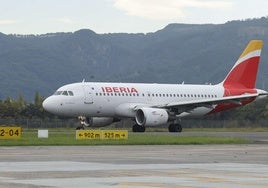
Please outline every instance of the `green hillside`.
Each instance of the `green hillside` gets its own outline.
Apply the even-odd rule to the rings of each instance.
[[[266,82],[268,75],[268,18],[261,18],[242,21],[233,21],[223,24],[214,25],[210,24],[199,25],[185,24],[171,24],[156,32],[145,34],[128,34],[124,33],[104,34],[97,34],[90,30],[80,30],[73,33],[53,33],[41,35],[7,35],[0,33],[0,99],[4,99],[7,96],[17,98],[20,93],[28,100],[32,100],[36,90],[43,96],[47,96],[60,86],[73,82],[78,82],[83,80],[90,81],[148,82],[161,83],[180,83],[184,81],[187,83],[216,83],[220,82],[231,68],[250,39],[259,39],[264,40],[264,48],[262,53],[261,64],[258,79],[258,87],[268,89],[268,83]]]

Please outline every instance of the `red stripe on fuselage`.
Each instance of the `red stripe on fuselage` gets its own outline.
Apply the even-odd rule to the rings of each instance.
[[[229,109],[239,107],[245,105],[254,101],[256,97],[250,97],[252,98],[242,100],[241,103],[241,105],[229,102],[229,103],[218,104],[213,110],[208,113],[208,115],[210,114],[217,113],[222,111],[229,110]]]

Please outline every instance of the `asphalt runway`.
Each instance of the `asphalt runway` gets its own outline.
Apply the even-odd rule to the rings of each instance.
[[[166,188],[181,187],[233,187],[237,188],[260,187],[268,187],[268,145],[263,142],[262,144],[235,145],[204,145],[156,146],[45,146],[13,147],[0,147],[0,187],[8,187],[12,188],[19,187],[26,188],[63,187],[99,187],[112,188],[119,187],[136,188],[168,187]],[[263,135],[259,138],[263,139]]]
[[[233,137],[244,138],[249,140],[253,142],[252,143],[258,143],[268,144],[268,132],[183,132],[182,131],[181,136],[207,136],[224,137]]]

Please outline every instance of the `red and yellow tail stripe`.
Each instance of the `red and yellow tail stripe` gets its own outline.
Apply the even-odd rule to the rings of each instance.
[[[263,43],[261,40],[253,40],[249,42],[249,43],[242,53],[229,73],[222,83],[224,88],[224,92],[223,96],[232,96],[245,94],[252,93],[257,93],[255,86],[258,69],[259,62]],[[208,114],[210,114],[226,110],[240,106],[239,104],[231,103],[224,104],[219,104]],[[255,96],[251,98],[247,99],[241,101],[241,105],[247,104],[255,100]]]
[[[263,43],[261,40],[251,40],[245,49],[236,62],[234,66],[229,73],[223,82],[224,89],[225,88],[230,90],[239,89],[254,89],[255,87],[256,80],[261,51]]]

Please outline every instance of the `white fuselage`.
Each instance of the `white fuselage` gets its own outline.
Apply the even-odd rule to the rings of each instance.
[[[133,108],[140,105],[144,106],[163,105],[168,103],[189,101],[211,99],[223,97],[224,93],[224,89],[221,84],[215,85],[195,85],[173,84],[150,84],[128,83],[100,83],[83,82],[81,83],[77,83],[66,85],[58,89],[55,94],[47,98],[44,104],[47,110],[55,114],[66,116],[71,116],[75,117],[80,115],[92,117],[135,117],[135,112]],[[198,116],[207,114],[212,110],[211,108],[201,107],[196,109],[189,114],[181,114],[181,116]]]

